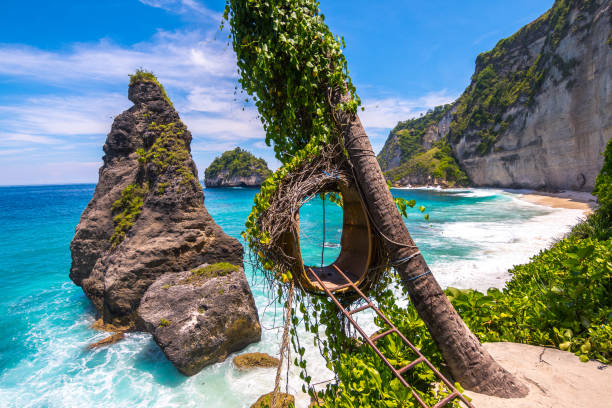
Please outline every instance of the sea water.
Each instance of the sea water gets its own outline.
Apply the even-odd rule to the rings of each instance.
[[[79,287],[75,286],[68,277],[71,259],[69,245],[81,213],[93,195],[95,185],[0,187],[0,407],[248,407],[262,394],[272,390],[275,372],[271,368],[242,373],[233,368],[230,356],[225,362],[209,366],[193,377],[184,377],[168,362],[148,333],[128,333],[123,341],[108,347],[87,351],[86,346],[109,335],[89,328],[96,318],[94,309]],[[428,222],[418,210],[411,211],[407,221],[408,228],[441,285],[484,290],[491,286],[502,287],[508,278],[507,268],[524,262],[564,234],[583,214],[578,210],[555,209],[529,204],[508,193],[498,190],[405,190],[393,189],[394,195],[418,201],[417,207],[423,205],[430,217]],[[315,265],[332,261],[339,251],[342,212],[332,203],[315,198],[300,210],[302,252],[307,262]],[[205,189],[205,205],[218,224],[229,234],[240,239],[256,189]],[[260,351],[278,355],[281,310],[270,300],[263,281],[247,264],[246,268],[263,326],[262,341],[247,348],[246,352]],[[331,378],[315,348],[306,347],[313,382],[327,380]],[[298,408],[308,406],[308,398],[300,392],[301,384],[295,369],[290,369],[289,390],[297,396]]]

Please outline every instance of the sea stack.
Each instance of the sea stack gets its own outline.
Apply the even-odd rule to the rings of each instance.
[[[267,177],[272,174],[265,160],[261,158],[257,158],[249,152],[237,146],[235,149],[224,152],[220,157],[216,157],[205,171],[205,185],[207,188],[220,187],[259,187]]]
[[[71,245],[72,259],[70,277],[92,301],[105,323],[142,330],[148,327],[137,312],[143,295],[156,280],[164,275],[190,271],[201,265],[225,264],[233,265],[225,292],[238,291],[241,304],[240,324],[248,326],[247,335],[237,341],[241,347],[260,338],[261,331],[253,298],[243,270],[243,249],[239,242],[226,234],[214,221],[204,206],[203,191],[198,181],[197,170],[190,153],[191,134],[183,124],[163,88],[151,73],[140,71],[131,76],[128,97],[135,105],[116,117],[104,146],[105,154],[94,196],[83,213]],[[184,301],[178,301],[182,294],[174,291],[174,313],[182,313],[178,308],[192,307]],[[231,323],[233,317],[230,312],[223,315]],[[233,339],[223,338],[231,343]]]

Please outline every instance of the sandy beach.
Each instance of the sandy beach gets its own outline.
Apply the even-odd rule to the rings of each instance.
[[[564,191],[557,193],[552,193],[528,190],[503,190],[514,194],[518,194],[518,198],[534,204],[555,208],[574,209],[582,210],[589,214],[595,206],[596,208],[596,198],[591,194],[586,192],[568,191]]]

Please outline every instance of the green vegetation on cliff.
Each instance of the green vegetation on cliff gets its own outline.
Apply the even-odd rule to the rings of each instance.
[[[560,42],[569,32],[571,27],[575,30],[587,29],[589,25],[580,25],[581,18],[577,18],[575,24],[570,24],[570,12],[577,9],[582,13],[593,12],[598,4],[593,0],[557,0],[549,11],[508,38],[500,40],[492,50],[479,55],[476,60],[476,71],[472,78],[472,82],[457,101],[450,128],[450,141],[455,142],[467,132],[472,133],[481,140],[476,151],[482,156],[490,151],[499,134],[505,130],[513,118],[508,113],[511,107],[520,104],[528,107],[532,105],[545,79],[549,77],[554,67],[561,77],[556,80],[564,80],[569,78],[577,62],[574,58],[565,62],[556,52]],[[530,54],[528,47],[541,37],[545,38],[543,47],[534,58],[529,58]],[[519,52],[528,57],[513,69],[509,69],[515,52]]]
[[[459,167],[452,155],[450,147],[445,140],[440,140],[429,150],[418,153],[414,155],[400,166],[385,172],[385,176],[393,182],[398,182],[407,177],[411,177],[417,180],[425,180],[422,184],[427,184],[427,179],[442,181],[451,186],[460,185],[466,185],[468,181],[467,176]]]
[[[426,184],[435,180],[452,185],[463,185],[467,184],[468,179],[455,160],[450,147],[443,134],[438,141],[426,140],[425,136],[430,132],[437,136],[442,131],[438,129],[439,123],[451,110],[452,104],[437,107],[418,118],[400,122],[396,126],[391,132],[388,140],[383,150],[377,157],[382,169],[389,168],[390,155],[394,149],[399,149],[400,157],[400,166],[392,168],[384,173],[387,179],[395,183],[399,182],[403,179],[413,179],[418,184]]]
[[[257,158],[249,152],[238,147],[234,149],[225,152],[219,157],[215,158],[208,168],[205,171],[205,177],[208,179],[215,177],[223,171],[227,171],[229,177],[237,176],[244,177],[248,177],[252,175],[259,175],[265,179],[271,174],[264,159]]]
[[[569,89],[577,82],[572,77],[579,60],[573,58],[563,57],[559,47],[563,39],[571,33],[587,33],[592,27],[596,12],[601,3],[594,0],[556,0],[550,10],[509,37],[499,41],[493,49],[476,57],[476,68],[469,85],[458,99],[451,105],[439,106],[420,118],[399,123],[391,132],[383,150],[379,156],[379,161],[383,170],[390,170],[390,161],[399,156],[399,164],[394,160],[394,171],[388,175],[393,181],[412,174],[418,176],[423,170],[421,163],[424,157],[418,155],[427,150],[423,138],[429,129],[435,129],[443,118],[449,129],[440,133],[452,147],[462,140],[469,142],[462,149],[462,157],[484,156],[491,152],[499,136],[513,124],[520,127],[520,121],[534,106],[536,98],[541,92],[543,84],[551,82],[556,86],[564,86]],[[429,172],[434,166],[428,165]],[[612,12],[609,18],[612,24]]]
[[[149,123],[148,130],[156,132],[158,136],[152,146],[147,150],[141,148],[137,150],[139,163],[151,163],[155,165],[155,170],[159,173],[163,172],[169,169],[173,175],[175,173],[181,176],[181,184],[186,185],[195,179],[193,171],[188,164],[191,158],[190,152],[183,137],[186,129],[183,123],[179,121],[166,124],[158,124],[154,122]],[[157,193],[162,195],[169,183],[159,183]]]
[[[110,239],[112,246],[115,247],[122,242],[126,234],[133,225],[140,214],[144,203],[144,198],[148,192],[148,184],[141,186],[137,184],[129,184],[121,193],[121,197],[112,204],[111,210],[114,215],[113,219],[115,226],[114,232]]]
[[[399,122],[391,132],[391,135],[397,135],[402,158],[402,161],[406,161],[416,154],[426,151],[422,144],[423,144],[425,133],[433,126],[437,126],[441,119],[450,110],[451,104],[436,107],[425,115],[415,119]]]

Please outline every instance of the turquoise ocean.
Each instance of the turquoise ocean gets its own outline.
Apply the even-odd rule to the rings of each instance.
[[[184,377],[170,364],[147,333],[128,333],[123,341],[109,347],[88,351],[85,346],[109,335],[89,328],[96,318],[94,309],[79,287],[75,286],[68,277],[71,259],[69,245],[82,212],[93,194],[95,185],[0,187],[0,407],[248,407],[262,394],[272,390],[275,370],[262,369],[242,374],[233,368],[230,357],[224,362],[208,367],[193,377]],[[515,264],[523,263],[568,230],[583,213],[578,210],[555,209],[526,203],[513,194],[498,190],[477,189],[473,190],[393,189],[393,195],[415,200],[426,208],[431,217],[428,223],[416,209],[406,221],[409,229],[442,286],[470,287],[482,290],[492,286],[501,287],[509,277],[507,270]],[[337,254],[341,231],[341,210],[330,202],[325,205],[325,228],[322,221],[323,202],[315,198],[303,207],[300,213],[304,259],[311,264],[321,264],[322,234],[325,230],[324,262],[331,262]],[[257,189],[205,189],[205,205],[217,223],[229,234],[239,239]],[[262,279],[247,266],[246,270],[256,301],[264,330],[261,342],[250,346],[245,350],[278,354],[279,324],[280,310],[270,303]],[[332,378],[312,347],[307,351],[308,359],[313,361],[313,382]],[[298,408],[307,406],[308,398],[297,390],[302,387],[293,369],[289,379],[289,389],[298,396]]]

